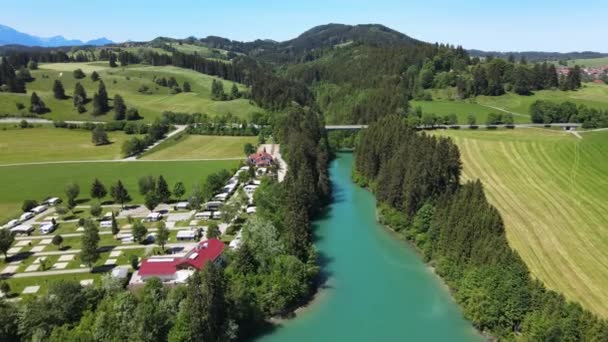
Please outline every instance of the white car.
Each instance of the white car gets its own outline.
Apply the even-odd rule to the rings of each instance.
[[[18,225],[21,222],[18,219],[14,219],[10,221],[3,227],[9,229],[14,227]]]
[[[22,222],[26,221],[34,217],[34,213],[30,212],[25,212],[20,216],[19,221]]]

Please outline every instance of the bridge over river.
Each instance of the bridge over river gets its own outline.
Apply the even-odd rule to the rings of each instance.
[[[532,127],[543,128],[547,126],[547,124],[538,124],[531,123],[529,124],[517,124],[507,125],[503,124],[493,125],[488,125],[484,124],[471,126],[469,125],[443,125],[423,126],[419,126],[416,128],[423,129],[447,129],[452,128],[465,129],[473,127],[482,129],[490,127],[503,128],[523,128]],[[326,125],[325,129],[330,131],[333,130],[360,130],[368,127],[368,125]],[[548,124],[551,127],[563,128],[564,129],[578,128],[583,125],[579,123],[554,123],[552,124]]]

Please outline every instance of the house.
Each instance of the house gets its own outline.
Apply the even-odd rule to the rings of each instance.
[[[157,212],[152,212],[146,216],[145,221],[152,222],[160,221],[163,217],[161,213]]]
[[[33,217],[34,217],[34,213],[30,212],[25,212],[20,216],[19,221],[22,222],[26,221]]]
[[[48,206],[43,204],[44,205],[41,205],[34,207],[31,211],[36,214],[39,214],[47,210]]]
[[[256,166],[257,167],[265,167],[270,166],[273,162],[273,158],[271,154],[267,153],[265,149],[261,152],[255,153],[248,156],[247,161],[248,163]]]
[[[178,202],[174,207],[175,210],[188,210],[190,206],[189,202]]]
[[[48,234],[52,232],[56,229],[57,225],[57,223],[46,223],[42,225],[41,224],[40,230],[42,234]]]
[[[203,219],[207,220],[211,218],[212,216],[212,212],[210,211],[204,211],[195,214],[195,219]]]
[[[186,241],[195,240],[196,238],[196,231],[192,230],[181,230],[177,232],[176,239],[179,241]]]
[[[131,287],[145,283],[148,279],[157,278],[166,283],[184,283],[195,271],[203,269],[207,262],[212,262],[218,264],[222,264],[222,254],[224,250],[224,244],[219,240],[215,239],[211,239],[198,244],[190,251],[182,257],[166,256],[151,257],[143,260],[138,270],[134,273],[129,285]]]

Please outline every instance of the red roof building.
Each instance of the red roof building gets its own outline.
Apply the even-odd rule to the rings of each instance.
[[[269,166],[273,163],[273,159],[272,155],[268,153],[267,153],[265,149],[263,152],[260,152],[249,155],[247,159],[248,163],[252,164],[258,167],[265,167]]]
[[[207,262],[219,263],[223,259],[221,258],[224,248],[224,243],[217,239],[211,239],[200,243],[183,257],[173,257],[169,256],[151,257],[143,260],[138,270],[133,276],[129,285],[139,284],[144,282],[148,279],[155,277],[160,278],[163,282],[178,283],[182,283],[186,281],[191,274],[198,270],[202,270]]]

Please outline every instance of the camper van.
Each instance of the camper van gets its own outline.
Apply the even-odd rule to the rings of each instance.
[[[219,209],[223,204],[222,202],[218,201],[210,201],[205,204],[205,209],[208,211],[215,211]]]
[[[51,233],[57,228],[57,224],[55,223],[46,223],[42,225],[41,224],[40,230],[42,234],[47,234]]]

